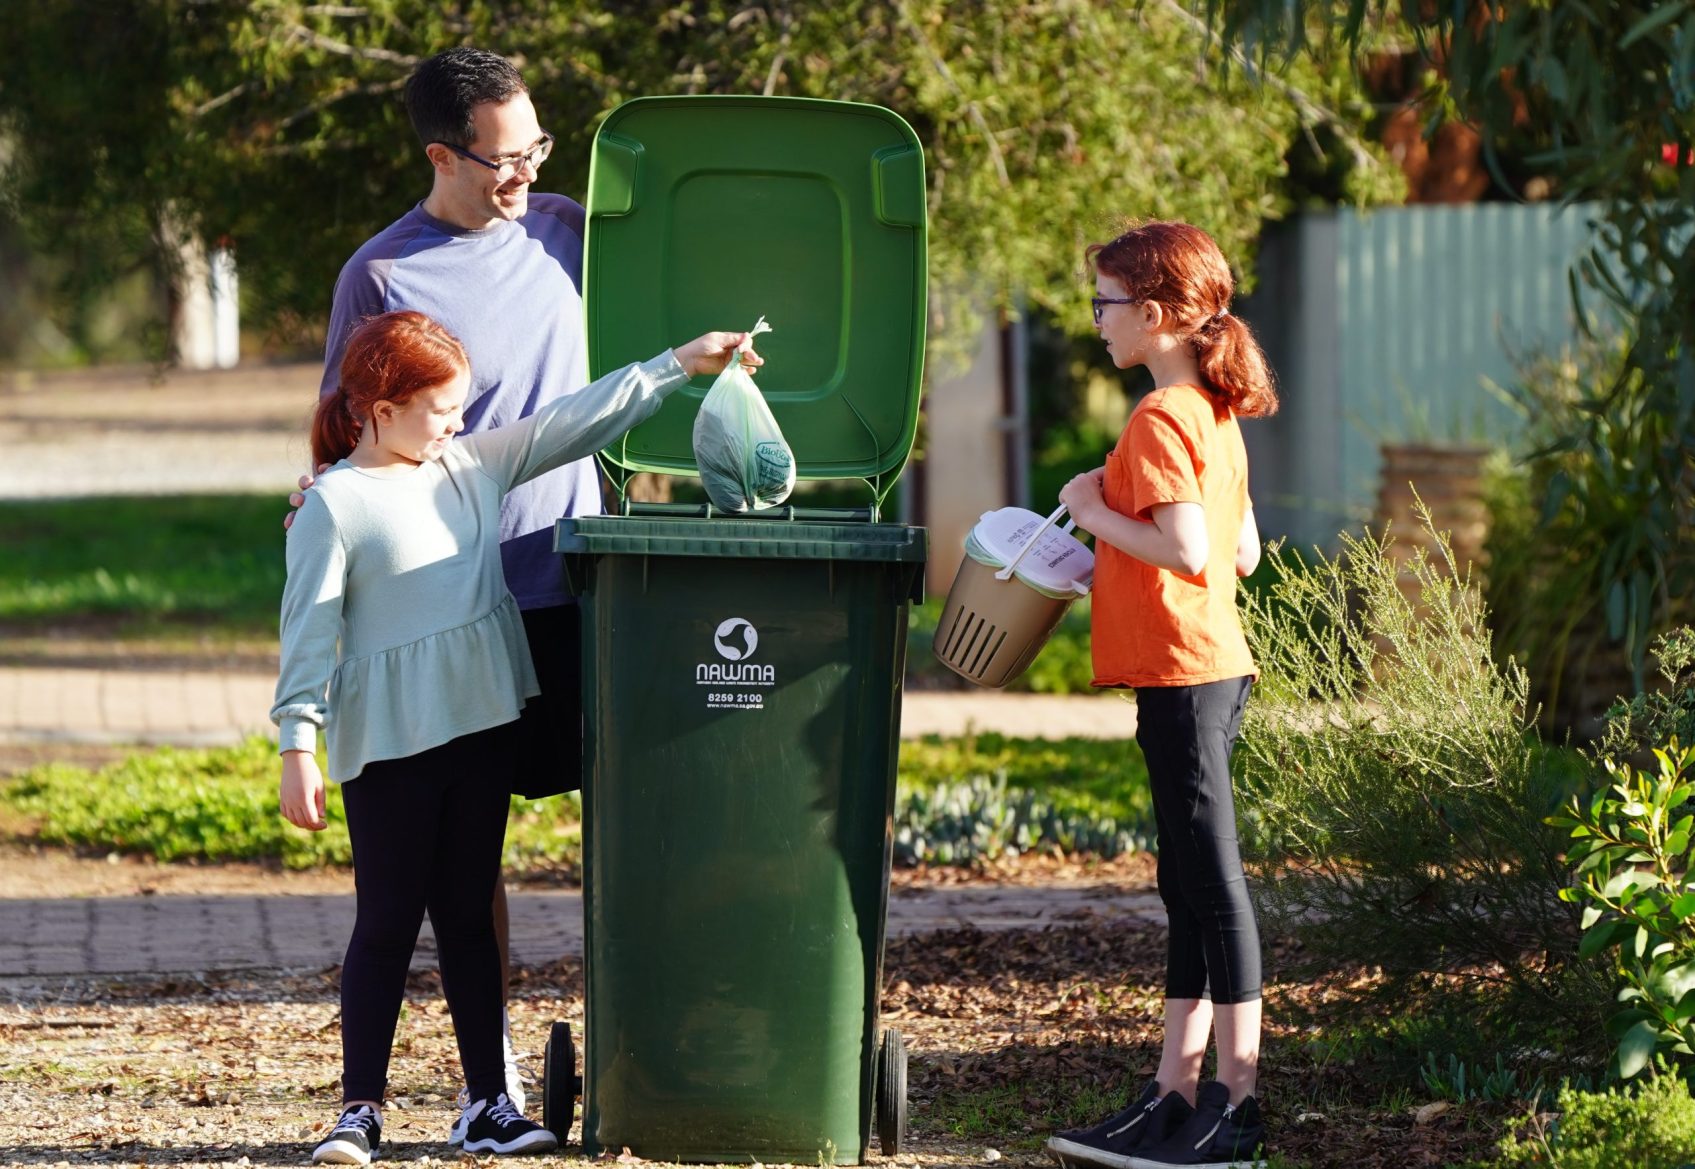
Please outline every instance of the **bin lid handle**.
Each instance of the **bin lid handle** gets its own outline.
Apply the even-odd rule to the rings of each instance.
[[[1039,526],[1028,541],[1006,566],[995,573],[996,579],[1003,581],[1010,579],[1018,562],[1036,545],[1047,529],[1066,513],[1066,507],[1062,502]],[[1063,530],[1070,531],[1074,524],[1069,522]]]

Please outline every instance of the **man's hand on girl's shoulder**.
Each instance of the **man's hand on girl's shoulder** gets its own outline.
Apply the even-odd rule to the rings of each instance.
[[[283,526],[285,531],[289,529],[299,508],[303,505],[306,491],[310,489],[316,482],[315,474],[305,474],[300,477],[298,481],[299,490],[290,494],[288,500],[290,510],[284,515]],[[325,463],[318,466],[316,470],[316,475],[321,475],[327,470],[330,464]]]

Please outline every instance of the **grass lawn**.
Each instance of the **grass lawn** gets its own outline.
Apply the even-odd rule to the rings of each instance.
[[[72,631],[83,628],[126,639],[174,637],[190,632],[200,637],[275,638],[284,569],[282,519],[287,502],[274,495],[133,497],[0,502],[0,546],[8,551],[0,561],[0,625],[15,635],[50,628]]]
[[[190,750],[169,748],[139,752],[106,767],[93,769],[56,763],[32,768],[0,784],[0,821],[19,826],[15,833],[28,842],[93,851],[129,853],[161,860],[273,860],[291,868],[349,864],[350,854],[338,787],[330,786],[327,830],[312,834],[285,824],[276,813],[277,764],[274,743],[261,736],[235,747]],[[1034,824],[1051,830],[1027,846],[1077,843],[1063,835],[1068,825],[1110,823],[1138,840],[1152,829],[1144,771],[1134,744],[1089,740],[1043,741],[981,735],[962,739],[929,738],[902,743],[897,821],[939,840],[956,838],[938,832],[925,812],[938,793],[972,790],[973,781],[994,780],[1002,804],[976,808],[972,815],[998,829],[978,847],[989,858],[1008,845],[1001,805],[1020,802],[1053,815]],[[506,868],[519,874],[575,873],[581,861],[580,802],[573,795],[532,803],[515,799],[506,845]],[[950,851],[947,860],[967,860],[967,853]],[[917,859],[940,859],[932,851]]]

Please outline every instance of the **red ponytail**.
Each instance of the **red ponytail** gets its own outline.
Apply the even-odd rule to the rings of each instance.
[[[311,427],[311,443],[314,467],[342,460],[358,446],[363,426],[377,402],[388,401],[402,405],[418,392],[447,383],[470,367],[464,347],[448,330],[424,314],[413,311],[390,312],[366,320],[352,334],[345,349],[336,390],[320,399]]]

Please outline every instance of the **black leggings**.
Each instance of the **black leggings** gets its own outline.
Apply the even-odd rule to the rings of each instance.
[[[383,1100],[392,1045],[411,959],[426,908],[434,926],[445,998],[452,1017],[466,1083],[473,1099],[491,1099],[505,1090],[502,1039],[502,974],[491,909],[507,822],[514,723],[461,737],[410,757],[371,763],[342,789],[355,869],[357,914],[344,962],[341,986],[344,1100]]]
[[[1158,832],[1158,888],[1169,918],[1166,997],[1177,999],[1210,998],[1219,1005],[1259,999],[1262,979],[1260,941],[1239,850],[1229,765],[1252,680],[1244,677],[1191,686],[1137,688],[1138,738],[1149,772]]]

